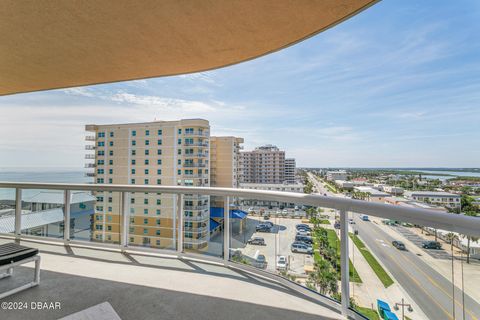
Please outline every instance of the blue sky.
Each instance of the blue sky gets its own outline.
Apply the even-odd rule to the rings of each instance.
[[[244,137],[246,150],[265,143],[275,144],[286,151],[288,157],[295,157],[299,166],[322,167],[350,166],[361,167],[405,167],[424,166],[447,167],[479,167],[480,161],[480,1],[392,1],[385,0],[339,25],[297,45],[258,59],[226,68],[195,74],[0,97],[0,168],[21,167],[83,167],[84,124],[168,120],[191,117],[200,117],[210,120],[213,135],[232,135]]]

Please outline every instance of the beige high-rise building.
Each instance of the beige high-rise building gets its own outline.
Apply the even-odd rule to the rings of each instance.
[[[240,168],[240,151],[243,147],[240,145],[244,142],[243,138],[228,136],[218,137],[220,136],[210,136],[210,167],[211,187],[239,188]],[[211,201],[213,207],[223,207],[223,199],[216,197],[212,197]]]
[[[266,145],[259,147],[252,151],[241,152],[241,183],[252,183],[275,184],[285,183],[285,152],[278,149],[278,147],[271,145]]]
[[[209,121],[201,119],[186,119],[177,121],[159,121],[144,123],[98,125],[87,125],[85,130],[96,133],[88,139],[95,142],[94,150],[95,156],[86,156],[93,159],[95,163],[86,165],[95,169],[94,175],[95,183],[118,184],[210,186],[209,172],[210,168],[209,157]],[[175,248],[176,243],[175,227],[178,223],[176,202],[173,195],[154,193],[131,193],[130,206],[129,245],[149,246],[159,248]],[[209,238],[209,196],[193,195],[184,195],[184,228],[185,232],[184,245],[186,249],[203,249],[207,247]],[[120,205],[121,201],[119,193],[97,192],[93,226],[93,240],[118,243],[120,239]]]

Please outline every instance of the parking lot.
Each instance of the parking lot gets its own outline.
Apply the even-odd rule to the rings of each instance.
[[[262,216],[251,216],[249,215],[246,220],[246,228],[243,233],[235,236],[232,245],[232,249],[237,249],[241,251],[243,255],[252,259],[252,261],[260,255],[266,256],[267,265],[266,270],[271,271],[275,271],[276,267],[276,261],[278,256],[286,256],[288,263],[288,272],[298,275],[305,275],[304,265],[313,265],[313,257],[310,255],[291,252],[291,245],[294,241],[296,233],[295,225],[303,222],[301,219],[284,217],[271,217],[268,221],[272,222],[274,226],[270,232],[255,232],[255,227],[259,224],[266,221]],[[266,246],[245,244],[245,242],[254,237],[262,237],[265,241]]]

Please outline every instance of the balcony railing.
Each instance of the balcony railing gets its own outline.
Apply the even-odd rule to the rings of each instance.
[[[94,150],[97,148],[93,145],[85,145],[85,150]]]
[[[85,157],[85,159],[95,159],[95,155],[93,154],[86,154]]]
[[[186,158],[203,158],[208,157],[208,153],[190,153],[188,154],[187,154],[182,155]]]
[[[194,216],[189,216],[185,215],[184,219],[188,222],[198,222],[207,220],[210,218],[206,215]]]
[[[85,136],[85,141],[95,141],[96,140],[95,136]]]
[[[203,163],[185,163],[184,162],[183,167],[198,167],[202,168],[207,167],[207,164]]]
[[[184,144],[184,146],[192,146],[207,147],[209,146],[208,142],[189,142],[185,141]]]
[[[200,131],[186,132],[185,130],[184,135],[187,136],[194,136],[207,137],[209,136],[209,132],[207,131]]]
[[[207,205],[184,205],[184,209],[187,210],[192,210],[197,211],[209,209],[209,206]]]
[[[83,175],[86,177],[95,177],[96,175],[96,173],[94,172],[87,172]]]
[[[201,207],[208,209],[207,205],[184,206],[184,194],[195,194],[209,196],[223,197],[225,212],[229,211],[232,198],[251,199],[287,203],[294,203],[314,207],[338,209],[340,236],[341,303],[304,288],[277,273],[255,268],[251,266],[237,263],[231,249],[232,244],[244,241],[237,238],[233,241],[234,234],[230,226],[232,222],[229,214],[224,215],[223,234],[223,245],[218,245],[221,255],[209,256],[209,260],[220,262],[232,267],[258,273],[263,277],[277,281],[312,298],[327,304],[340,311],[346,316],[359,319],[349,307],[350,288],[349,283],[349,222],[348,213],[352,212],[453,232],[472,237],[480,237],[480,219],[473,217],[430,210],[390,205],[346,198],[322,196],[315,194],[306,194],[259,190],[172,186],[91,184],[34,183],[16,182],[0,182],[0,188],[14,190],[14,196],[7,201],[15,202],[12,218],[12,231],[8,231],[10,224],[6,224],[2,236],[9,236],[18,239],[42,239],[39,233],[47,230],[35,230],[37,236],[25,234],[25,224],[36,220],[28,215],[36,212],[25,212],[25,201],[21,193],[33,190],[57,190],[63,194],[63,212],[58,208],[50,212],[54,221],[70,227],[71,219],[70,209],[73,192],[84,191],[95,194],[97,192],[110,192],[120,195],[119,208],[115,213],[120,223],[118,233],[112,233],[111,243],[107,244],[97,240],[78,240],[79,235],[74,235],[67,226],[60,235],[47,239],[52,243],[57,242],[63,245],[66,241],[71,245],[87,245],[103,248],[112,247],[135,250],[158,250],[154,248],[141,248],[129,243],[130,211],[130,194],[134,192],[137,194],[148,193],[174,194],[176,199],[176,214],[173,219],[179,219],[178,223],[174,223],[175,246],[178,257],[187,256],[197,257],[200,255],[191,253],[192,247],[207,250],[209,246],[208,236],[200,239],[194,239],[181,237],[187,230],[184,226],[184,221],[192,221],[209,219],[208,215],[200,217],[185,217],[182,211],[192,207]],[[377,235],[372,235],[373,244]],[[277,243],[274,237],[271,244]],[[95,229],[91,232],[99,234]],[[467,313],[472,312],[467,308]]]
[[[95,168],[96,166],[96,164],[94,163],[86,163],[84,167],[87,168]]]

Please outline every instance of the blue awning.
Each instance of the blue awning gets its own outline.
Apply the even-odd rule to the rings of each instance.
[[[220,207],[211,207],[210,210],[210,217],[213,218],[223,218],[224,216],[224,208]],[[238,210],[234,209],[235,210],[230,210],[230,218],[235,219],[245,219],[248,214],[242,210]]]
[[[384,319],[387,320],[399,320],[397,316],[393,313],[389,311],[385,311],[384,315]]]
[[[382,309],[386,311],[390,311],[391,310],[388,304],[388,303],[385,302],[381,300],[377,299],[377,305],[379,309]]]
[[[211,231],[217,228],[220,224],[216,221],[212,219],[210,219],[210,226],[209,231]]]

